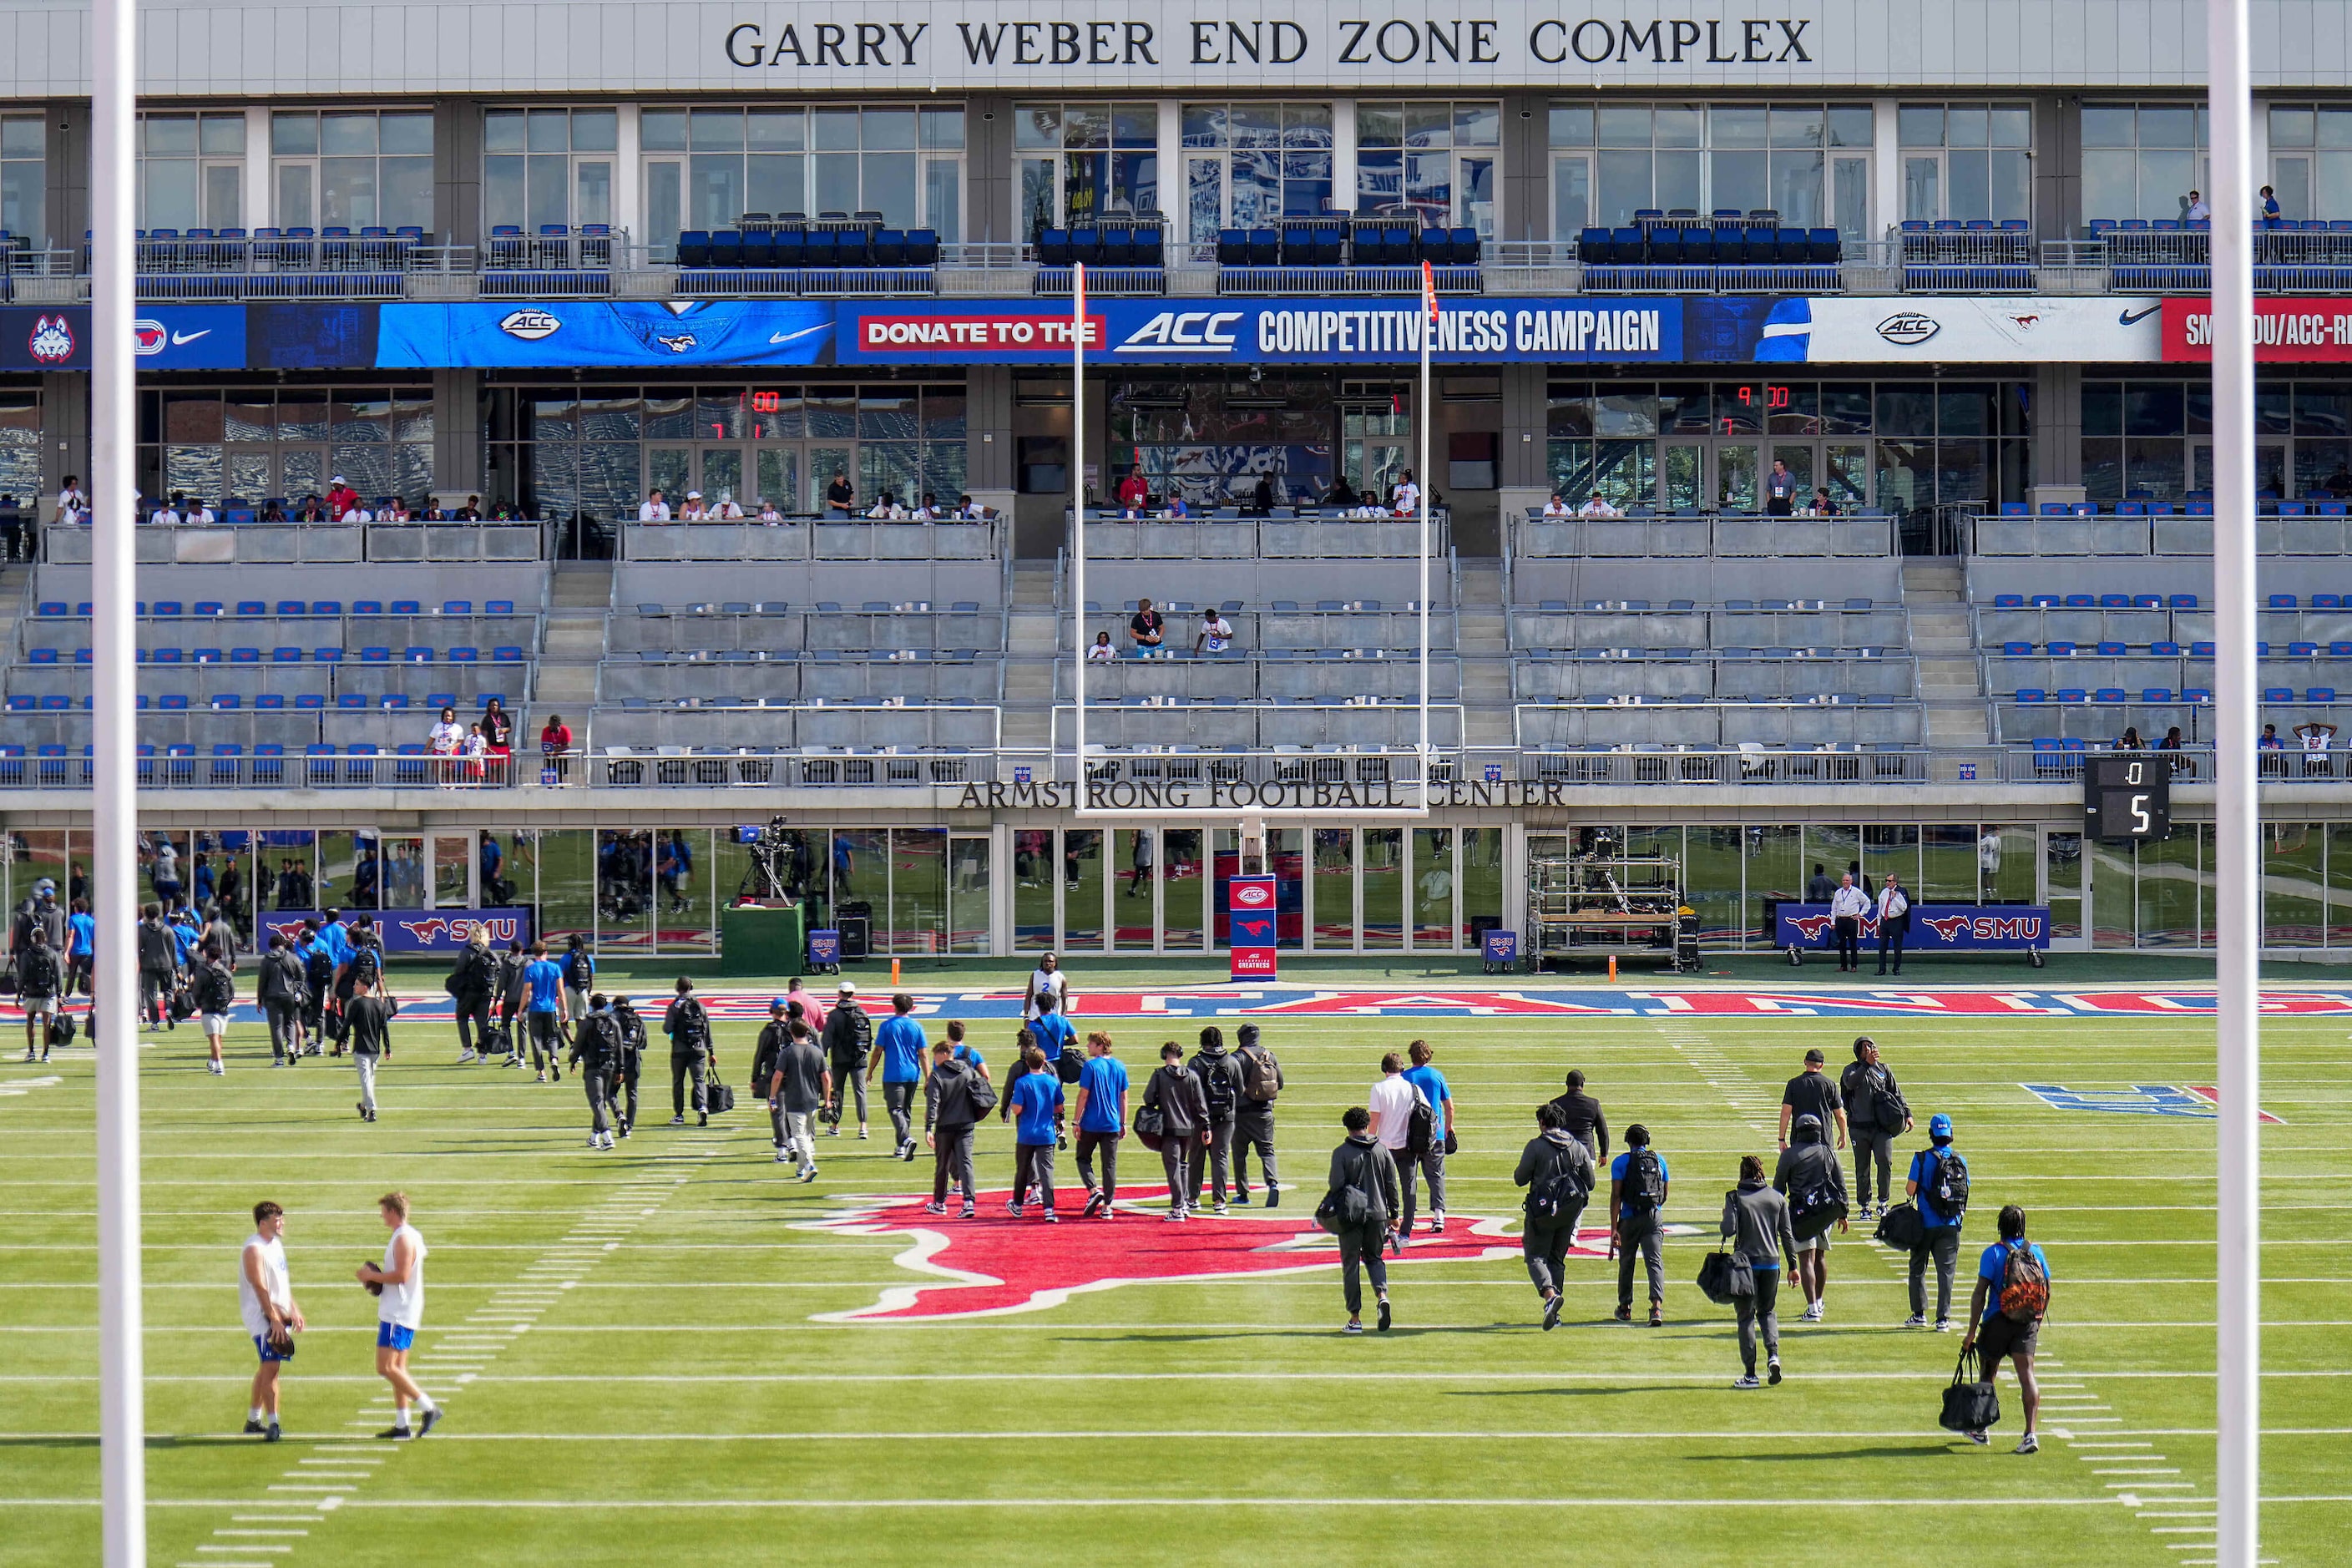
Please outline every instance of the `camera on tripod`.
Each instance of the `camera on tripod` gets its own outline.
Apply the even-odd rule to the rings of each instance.
[[[764,826],[740,828],[739,833],[749,851],[751,863],[739,888],[738,899],[793,901],[790,890],[793,879],[793,862],[796,846],[786,826],[786,816],[777,814]]]

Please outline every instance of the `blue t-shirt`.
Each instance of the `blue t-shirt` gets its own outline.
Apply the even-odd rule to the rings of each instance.
[[[527,1011],[551,1013],[559,1011],[562,980],[562,968],[551,960],[541,959],[527,963],[522,975],[530,986],[530,995]]]
[[[967,1043],[959,1043],[950,1050],[950,1059],[970,1062],[975,1068],[984,1066],[985,1059],[982,1054]]]
[[[1089,1057],[1083,1068],[1078,1085],[1087,1094],[1086,1107],[1079,1121],[1080,1132],[1114,1133],[1123,1131],[1122,1100],[1130,1084],[1125,1065],[1113,1056]]]
[[[1045,1051],[1050,1064],[1067,1046],[1075,1043],[1076,1037],[1075,1027],[1058,1011],[1041,1015],[1027,1026],[1036,1045]]]
[[[1064,1105],[1063,1087],[1057,1075],[1049,1069],[1026,1073],[1014,1083],[1011,1094],[1018,1144],[1050,1145],[1055,1142],[1055,1117]]]
[[[2007,1261],[2013,1245],[2003,1240],[1987,1247],[1981,1256],[1978,1277],[1989,1284],[1986,1308],[1982,1321],[1989,1321],[2000,1313],[2000,1295]],[[2047,1259],[2041,1248],[2029,1241],[2023,1245],[2033,1258],[2041,1265],[2046,1279],[2051,1278]]]
[[[185,965],[197,944],[198,935],[194,930],[185,925],[174,924],[169,928],[174,939],[179,963]]]
[[[1916,1152],[1906,1178],[1920,1187],[1916,1201],[1924,1225],[1928,1228],[1958,1227],[1962,1223],[1963,1215],[1946,1216],[1935,1205],[1932,1194],[1937,1176],[1934,1147]],[[1963,1168],[1967,1170],[1966,1160],[1948,1145],[1943,1145]]]
[[[84,956],[93,953],[96,923],[94,916],[85,913],[78,913],[68,916],[68,931],[67,952],[69,956]]]
[[[1611,1180],[1622,1182],[1625,1178],[1629,1164],[1631,1151],[1614,1155],[1611,1164]],[[1661,1184],[1670,1182],[1670,1174],[1664,1157],[1660,1153],[1657,1157]]]
[[[339,920],[323,922],[315,939],[326,948],[336,967],[340,968],[351,957],[352,950],[346,927]]]
[[[1435,1127],[1442,1132],[1445,1125],[1443,1108],[1450,1099],[1450,1089],[1442,1073],[1433,1066],[1424,1065],[1405,1069],[1401,1076],[1418,1089],[1430,1104],[1436,1115]]]
[[[881,1024],[876,1035],[876,1048],[882,1054],[882,1080],[886,1083],[916,1083],[921,1081],[928,1045],[923,1028],[911,1016],[892,1016]]]

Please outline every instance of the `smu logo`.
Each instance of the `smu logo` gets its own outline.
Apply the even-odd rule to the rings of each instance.
[[[466,918],[448,919],[433,917],[416,921],[401,920],[394,922],[422,949],[442,946],[445,936],[449,946],[468,942],[477,929],[486,930],[494,944],[513,941],[520,933],[520,921],[511,916],[477,920]]]
[[[1956,915],[1927,919],[1921,922],[1945,943],[1955,943],[1966,939],[1980,943],[1999,942],[2034,942],[2042,939],[2043,921],[2039,915],[2013,917]]]
[[[136,356],[141,357],[152,357],[161,354],[169,344],[171,335],[161,322],[147,318],[134,321],[132,330]]]
[[[1113,350],[1114,353],[1183,353],[1205,355],[1231,355],[1237,343],[1237,324],[1244,316],[1244,311],[1161,311],[1151,318]]]

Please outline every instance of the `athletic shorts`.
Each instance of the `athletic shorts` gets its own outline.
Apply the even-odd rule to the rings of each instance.
[[[55,997],[40,996],[25,996],[20,999],[22,1008],[27,1017],[56,1014],[58,1005]]]
[[[224,1035],[228,1022],[227,1015],[207,1013],[200,1016],[204,1031],[208,1037],[218,1037]]]
[[[291,1347],[282,1355],[271,1348],[268,1336],[252,1336],[261,1363],[274,1363],[292,1360],[293,1352]]]
[[[1978,1331],[1978,1348],[1988,1369],[2013,1354],[2035,1355],[2038,1346],[2038,1333],[2042,1321],[2038,1319],[2029,1323],[2018,1323],[1997,1310],[1980,1324]]]
[[[1817,1251],[1825,1255],[1831,1250],[1831,1238],[1828,1231],[1810,1238],[1798,1238],[1795,1243],[1795,1251],[1801,1255]]]
[[[404,1352],[413,1345],[416,1330],[387,1321],[380,1321],[376,1342],[377,1347]]]

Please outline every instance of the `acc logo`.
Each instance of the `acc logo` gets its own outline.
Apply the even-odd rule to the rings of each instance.
[[[1116,353],[1177,353],[1225,356],[1234,353],[1237,340],[1236,326],[1244,313],[1238,311],[1161,311],[1133,332],[1112,351]]]
[[[1269,887],[1260,882],[1245,882],[1234,887],[1231,896],[1233,902],[1238,905],[1255,908],[1266,905],[1273,901],[1274,890]]]
[[[71,358],[76,349],[76,342],[67,317],[42,315],[37,318],[27,342],[28,353],[35,361],[44,363],[63,363]]]
[[[160,354],[169,343],[169,333],[162,323],[149,319],[134,321],[133,331],[135,352],[138,357],[151,357]]]
[[[538,341],[552,335],[561,329],[562,321],[551,312],[536,309],[521,309],[510,312],[499,322],[500,330],[512,337],[525,341]]]
[[[1940,331],[1940,324],[1933,318],[1915,312],[1898,312],[1879,323],[1875,331],[1886,341],[1903,346],[1915,346],[1934,337]]]

